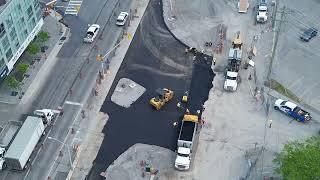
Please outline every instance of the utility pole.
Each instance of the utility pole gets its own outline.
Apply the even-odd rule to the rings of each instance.
[[[271,55],[270,62],[267,75],[267,81],[270,82],[270,77],[272,70],[272,68],[277,48],[279,36],[282,26],[283,21],[284,23],[285,15],[287,14],[285,5],[283,6],[280,11],[281,15],[279,20],[275,19],[277,18],[277,9],[275,9],[274,18],[274,29],[273,42]],[[269,113],[269,102],[271,101],[269,96],[267,98],[267,104],[266,102],[267,107],[266,116],[264,132],[263,141],[262,153],[261,151],[262,158],[261,177],[263,177],[264,167],[264,152],[266,144],[266,140],[267,132],[268,129],[271,129],[272,120],[268,119],[270,118]],[[277,1],[275,7],[276,8],[279,1]],[[270,91],[270,89],[269,87],[267,95]],[[278,21],[278,25],[277,27],[277,23]]]

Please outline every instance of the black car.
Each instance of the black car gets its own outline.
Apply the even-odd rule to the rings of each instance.
[[[317,35],[318,30],[312,27],[313,28],[310,28],[303,32],[303,33],[300,37],[300,39],[307,42]]]

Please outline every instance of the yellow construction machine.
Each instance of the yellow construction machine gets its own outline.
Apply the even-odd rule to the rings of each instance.
[[[232,43],[233,49],[237,49],[241,50],[243,43],[241,39],[240,32],[239,30],[237,33],[237,35],[233,42]]]
[[[156,108],[156,110],[160,110],[165,104],[173,98],[173,91],[166,88],[162,88],[164,89],[157,89],[156,91],[158,94],[158,96],[153,98],[150,100],[150,104]]]

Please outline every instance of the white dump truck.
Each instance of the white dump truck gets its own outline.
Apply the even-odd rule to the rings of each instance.
[[[4,156],[4,160],[0,158],[0,163],[4,163],[11,169],[17,170],[21,170],[25,169],[26,165],[30,159],[30,157],[33,151],[41,137],[43,135],[48,124],[50,124],[54,117],[54,112],[49,109],[44,109],[40,110],[36,110],[34,113],[35,116],[28,116],[24,122],[21,127],[8,149],[7,152],[3,151]]]
[[[177,146],[178,144],[177,154],[175,162],[175,168],[179,170],[188,170],[190,167],[191,158],[193,145],[198,125],[198,117],[197,115],[193,115],[185,114],[183,118],[181,127],[180,131]]]
[[[260,4],[258,5],[257,10],[256,21],[259,23],[263,23],[267,21],[268,17],[268,8],[267,4],[265,0],[261,0]]]
[[[239,78],[239,73],[242,57],[242,45],[243,45],[242,41],[240,37],[240,31],[239,33],[238,31],[237,36],[233,42],[232,43],[232,48],[230,48],[228,58],[228,64],[226,70],[225,80],[224,85],[224,89],[227,91],[236,91],[238,86]]]

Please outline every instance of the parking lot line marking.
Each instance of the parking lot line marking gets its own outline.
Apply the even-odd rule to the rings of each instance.
[[[65,104],[75,105],[80,106],[82,106],[82,104],[77,102],[67,101],[65,101]]]

